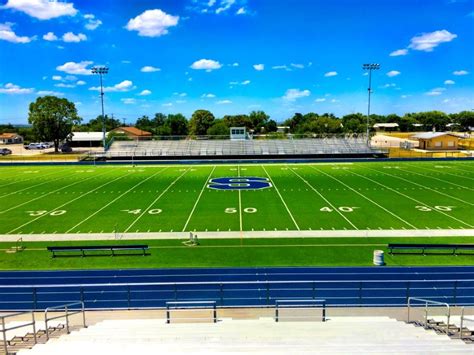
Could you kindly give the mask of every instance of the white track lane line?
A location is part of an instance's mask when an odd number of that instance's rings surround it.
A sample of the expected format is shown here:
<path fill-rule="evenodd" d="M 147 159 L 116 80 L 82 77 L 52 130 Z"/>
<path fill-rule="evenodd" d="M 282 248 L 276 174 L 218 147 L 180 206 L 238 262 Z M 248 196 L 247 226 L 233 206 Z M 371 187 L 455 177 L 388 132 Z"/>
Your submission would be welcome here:
<path fill-rule="evenodd" d="M 29 224 L 34 222 L 39 219 L 46 216 L 50 213 L 55 211 L 77 200 L 82 198 L 95 191 L 116 181 L 130 175 L 131 173 L 124 175 L 116 178 L 97 187 L 63 204 L 55 208 L 28 222 L 27 222 L 20 226 L 8 232 L 7 234 L 10 234 L 15 231 Z"/>
<path fill-rule="evenodd" d="M 78 184 L 97 177 L 102 176 L 106 174 L 111 171 L 106 171 L 102 174 L 101 174 L 89 177 L 89 178 L 72 183 L 57 189 L 49 192 L 38 197 L 32 199 L 10 208 L 2 211 L 0 211 L 0 214 L 2 214 L 22 206 L 45 197 L 56 192 L 64 189 Z"/>
<path fill-rule="evenodd" d="M 283 198 L 273 180 L 269 174 L 266 169 L 262 164 L 261 166 L 269 178 L 272 184 L 286 209 L 293 222 L 299 232 L 300 228 L 292 214 Z"/>
<path fill-rule="evenodd" d="M 352 171 L 350 171 L 350 173 L 368 180 L 373 182 L 404 197 L 413 201 L 414 201 L 420 205 L 423 205 L 439 213 L 444 215 L 449 218 L 453 219 L 471 228 L 473 228 L 474 226 L 471 225 L 461 220 L 435 208 L 412 197 L 402 193 L 392 188 L 365 176 L 359 174 Z"/>
<path fill-rule="evenodd" d="M 169 168 L 167 167 L 163 169 L 162 169 L 136 184 L 126 191 L 111 201 L 95 212 L 90 215 L 86 218 L 81 221 L 74 226 L 65 232 L 69 233 L 80 225 L 88 220 L 112 204 L 126 195 L 131 191 L 135 189 L 139 186 L 155 176 Z"/>
<path fill-rule="evenodd" d="M 187 230 L 186 229 L 192 217 L 197 206 L 206 187 L 210 179 L 216 168 L 214 165 L 210 173 L 205 181 L 203 186 L 198 197 L 195 202 L 191 211 L 188 217 L 182 230 L 183 232 Z"/>
<path fill-rule="evenodd" d="M 146 209 L 124 230 L 124 233 L 126 233 L 142 218 L 144 214 L 148 212 L 151 208 L 168 190 L 183 176 L 188 172 L 190 171 L 190 168 L 186 169 L 183 173 L 170 183 L 170 184 L 166 189 L 162 191 L 158 197 L 154 199 L 152 203 L 150 203 Z"/>
<path fill-rule="evenodd" d="M 412 184 L 432 191 L 441 195 L 443 195 L 452 199 L 454 199 L 465 204 L 470 204 L 468 205 L 474 206 L 474 204 L 456 197 L 450 195 L 434 189 L 430 188 L 418 183 L 409 180 L 399 176 L 385 172 L 384 172 L 367 167 L 364 168 L 368 169 L 373 170 L 373 171 L 387 175 L 393 177 L 400 179 Z"/>
<path fill-rule="evenodd" d="M 416 227 L 407 221 L 396 214 L 392 212 L 376 202 L 351 187 L 337 178 L 321 170 L 314 167 L 311 167 L 315 170 L 335 180 L 341 184 L 345 186 L 352 191 L 356 193 L 373 204 L 380 208 L 391 215 L 404 223 L 414 229 L 418 229 Z"/>
<path fill-rule="evenodd" d="M 316 193 L 329 205 L 345 220 L 356 230 L 360 230 L 343 214 L 325 197 L 316 189 L 306 180 L 300 175 L 290 167 L 288 168 L 296 175 L 305 183 Z"/>

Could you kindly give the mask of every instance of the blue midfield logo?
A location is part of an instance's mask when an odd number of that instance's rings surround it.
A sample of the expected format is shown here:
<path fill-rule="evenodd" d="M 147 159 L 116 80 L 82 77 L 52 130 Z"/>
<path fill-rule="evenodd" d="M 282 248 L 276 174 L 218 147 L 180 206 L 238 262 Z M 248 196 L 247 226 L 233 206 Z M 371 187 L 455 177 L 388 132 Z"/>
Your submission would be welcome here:
<path fill-rule="evenodd" d="M 257 190 L 261 189 L 270 188 L 272 185 L 268 178 L 252 177 L 221 177 L 219 178 L 212 178 L 207 186 L 208 188 L 220 190 Z"/>

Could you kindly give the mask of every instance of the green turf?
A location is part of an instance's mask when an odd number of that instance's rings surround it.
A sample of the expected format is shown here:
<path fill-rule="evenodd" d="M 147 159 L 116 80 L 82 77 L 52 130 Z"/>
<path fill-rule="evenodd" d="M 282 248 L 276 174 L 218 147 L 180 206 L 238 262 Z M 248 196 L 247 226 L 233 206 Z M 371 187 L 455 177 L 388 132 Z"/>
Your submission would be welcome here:
<path fill-rule="evenodd" d="M 367 266 L 372 265 L 373 250 L 386 250 L 385 260 L 388 266 L 455 265 L 472 265 L 474 254 L 458 255 L 389 255 L 385 246 L 390 242 L 405 241 L 405 238 L 267 238 L 263 239 L 227 239 L 219 240 L 213 239 L 201 240 L 201 246 L 185 247 L 180 240 L 109 241 L 86 242 L 91 245 L 143 243 L 151 247 L 149 256 L 120 256 L 58 257 L 53 259 L 45 246 L 58 245 L 78 245 L 78 242 L 44 243 L 37 242 L 23 243 L 25 250 L 15 253 L 8 253 L 4 251 L 12 247 L 15 243 L 0 243 L 0 269 L 5 270 L 77 269 L 144 268 L 210 267 L 292 266 Z M 420 243 L 474 243 L 474 237 L 441 237 L 437 238 L 412 238 L 409 242 Z"/>
<path fill-rule="evenodd" d="M 202 231 L 259 231 L 372 229 L 472 229 L 474 225 L 474 162 L 466 161 L 436 162 L 384 162 L 374 163 L 212 166 L 44 166 L 0 167 L 0 234 L 79 233 Z M 272 188 L 252 191 L 218 191 L 205 187 L 209 177 L 265 176 L 273 182 Z"/>

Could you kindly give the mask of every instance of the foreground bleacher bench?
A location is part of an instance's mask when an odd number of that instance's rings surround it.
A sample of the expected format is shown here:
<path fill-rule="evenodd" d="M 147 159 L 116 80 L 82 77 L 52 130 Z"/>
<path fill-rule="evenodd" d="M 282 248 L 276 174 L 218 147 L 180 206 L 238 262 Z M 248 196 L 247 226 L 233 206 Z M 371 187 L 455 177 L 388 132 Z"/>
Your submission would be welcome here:
<path fill-rule="evenodd" d="M 69 253 L 80 252 L 80 256 L 84 257 L 87 256 L 86 251 L 110 251 L 110 256 L 116 256 L 115 251 L 141 251 L 142 253 L 135 255 L 147 255 L 146 251 L 149 249 L 149 245 L 105 245 L 103 246 L 57 246 L 47 247 L 48 251 L 52 252 L 52 257 L 55 258 L 57 253 Z"/>
<path fill-rule="evenodd" d="M 417 244 L 409 243 L 411 244 L 397 243 L 391 243 L 387 246 L 391 255 L 395 253 L 392 251 L 403 250 L 414 251 L 421 250 L 421 254 L 425 255 L 426 251 L 441 250 L 451 250 L 453 255 L 456 255 L 459 250 L 474 250 L 474 244 Z M 397 254 L 403 254 L 402 252 Z"/>

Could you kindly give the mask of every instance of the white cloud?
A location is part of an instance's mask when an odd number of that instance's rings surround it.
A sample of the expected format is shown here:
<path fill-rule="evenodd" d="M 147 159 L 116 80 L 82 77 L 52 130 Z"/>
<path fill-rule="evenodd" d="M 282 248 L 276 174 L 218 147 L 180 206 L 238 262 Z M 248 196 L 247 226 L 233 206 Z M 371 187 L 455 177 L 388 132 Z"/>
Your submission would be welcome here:
<path fill-rule="evenodd" d="M 62 81 L 64 79 L 59 75 L 53 75 L 52 78 L 52 80 L 58 81 Z"/>
<path fill-rule="evenodd" d="M 47 41 L 57 41 L 58 39 L 58 37 L 52 32 L 48 32 L 47 34 L 43 35 L 43 37 L 42 38 Z"/>
<path fill-rule="evenodd" d="M 384 88 L 396 87 L 396 84 L 394 83 L 388 83 L 384 85 L 381 87 Z"/>
<path fill-rule="evenodd" d="M 290 65 L 295 68 L 300 69 L 304 69 L 305 65 L 304 67 L 304 64 L 292 63 Z"/>
<path fill-rule="evenodd" d="M 121 63 L 124 64 L 130 64 L 133 63 L 129 60 L 122 60 Z"/>
<path fill-rule="evenodd" d="M 65 42 L 71 42 L 76 43 L 87 40 L 87 36 L 81 33 L 77 34 L 77 35 L 71 32 L 67 32 L 62 36 L 62 40 Z"/>
<path fill-rule="evenodd" d="M 172 27 L 177 25 L 179 20 L 179 16 L 173 16 L 166 13 L 159 9 L 152 10 L 148 10 L 144 12 L 138 16 L 132 19 L 130 19 L 125 28 L 130 31 L 138 31 L 139 36 L 152 37 L 157 37 L 168 34 L 168 28 Z"/>
<path fill-rule="evenodd" d="M 19 86 L 12 83 L 8 83 L 3 86 L 4 87 L 0 86 L 0 93 L 7 94 L 30 94 L 34 92 L 34 88 L 22 88 Z"/>
<path fill-rule="evenodd" d="M 66 88 L 75 88 L 76 85 L 73 84 L 59 83 L 54 85 L 55 87 Z"/>
<path fill-rule="evenodd" d="M 438 96 L 442 94 L 442 92 L 446 90 L 446 88 L 438 87 L 439 88 L 435 88 L 426 93 L 424 93 L 428 96 Z"/>
<path fill-rule="evenodd" d="M 390 71 L 385 74 L 390 77 L 394 77 L 400 75 L 401 73 L 401 72 L 394 70 Z"/>
<path fill-rule="evenodd" d="M 86 85 L 86 82 L 82 80 L 80 80 L 76 82 L 76 85 L 83 86 L 81 85 Z"/>
<path fill-rule="evenodd" d="M 134 104 L 136 103 L 136 99 L 132 98 L 122 98 L 121 101 L 125 104 Z"/>
<path fill-rule="evenodd" d="M 454 85 L 455 83 L 455 81 L 451 80 L 445 80 L 444 83 L 446 85 Z"/>
<path fill-rule="evenodd" d="M 265 66 L 263 65 L 265 64 L 257 64 L 253 65 L 253 68 L 258 71 L 263 71 Z"/>
<path fill-rule="evenodd" d="M 408 54 L 408 50 L 406 49 L 399 49 L 394 51 L 389 54 L 391 56 L 404 56 Z"/>
<path fill-rule="evenodd" d="M 91 75 L 91 68 L 86 68 L 94 62 L 91 61 L 82 61 L 78 63 L 74 62 L 68 62 L 64 64 L 57 67 L 55 68 L 59 71 L 65 72 L 69 74 L 84 75 Z"/>
<path fill-rule="evenodd" d="M 324 74 L 325 77 L 331 77 L 336 76 L 339 74 L 335 71 L 331 71 Z"/>
<path fill-rule="evenodd" d="M 216 12 L 214 13 L 219 14 L 228 10 L 235 4 L 236 0 L 221 0 L 220 5 L 221 6 L 214 11 Z"/>
<path fill-rule="evenodd" d="M 142 67 L 140 71 L 142 72 L 146 72 L 146 73 L 150 72 L 154 72 L 161 71 L 161 69 L 157 67 L 149 66 L 146 66 Z"/>
<path fill-rule="evenodd" d="M 288 89 L 283 97 L 284 100 L 290 101 L 294 101 L 297 99 L 304 97 L 310 96 L 311 92 L 309 90 L 289 89 Z"/>
<path fill-rule="evenodd" d="M 315 101 L 315 102 L 320 103 L 321 102 L 325 102 L 326 100 L 326 98 L 317 98 Z"/>
<path fill-rule="evenodd" d="M 433 49 L 442 43 L 450 42 L 458 36 L 453 34 L 446 30 L 439 30 L 434 32 L 426 33 L 422 33 L 421 35 L 413 37 L 411 40 L 409 47 L 414 50 L 429 52 L 433 51 Z"/>
<path fill-rule="evenodd" d="M 173 105 L 173 103 L 169 102 L 170 103 L 165 103 L 161 105 L 164 107 L 172 107 Z"/>
<path fill-rule="evenodd" d="M 102 26 L 102 21 L 94 17 L 96 16 L 92 14 L 85 14 L 84 17 L 87 21 L 86 25 L 85 23 L 85 28 L 89 30 L 93 30 L 97 29 L 101 24 Z"/>
<path fill-rule="evenodd" d="M 126 92 L 132 90 L 136 88 L 137 87 L 133 86 L 133 82 L 129 80 L 124 80 L 122 82 L 110 87 L 104 87 L 103 90 L 105 92 Z M 100 87 L 92 87 L 88 90 L 100 91 Z"/>
<path fill-rule="evenodd" d="M 239 63 L 237 62 L 233 62 L 235 63 L 230 64 L 230 66 L 235 67 L 239 67 Z"/>
<path fill-rule="evenodd" d="M 230 104 L 233 102 L 230 100 L 221 100 L 216 102 L 218 104 Z"/>
<path fill-rule="evenodd" d="M 251 83 L 251 81 L 249 80 L 244 80 L 246 81 L 242 81 L 241 84 L 242 85 L 247 85 Z"/>
<path fill-rule="evenodd" d="M 456 70 L 458 71 L 454 71 L 453 74 L 454 75 L 458 76 L 467 75 L 469 74 L 469 72 L 465 70 Z"/>
<path fill-rule="evenodd" d="M 142 91 L 137 95 L 142 96 L 147 96 L 153 93 L 149 90 L 146 89 Z"/>
<path fill-rule="evenodd" d="M 340 102 L 340 100 L 334 99 L 333 99 L 329 102 L 334 103 Z"/>
<path fill-rule="evenodd" d="M 205 70 L 209 72 L 213 70 L 220 69 L 223 65 L 217 61 L 209 59 L 202 59 L 193 63 L 191 66 L 192 69 L 201 70 Z"/>
<path fill-rule="evenodd" d="M 272 66 L 272 69 L 277 70 L 284 70 L 291 71 L 290 67 L 289 69 L 288 66 L 284 65 L 275 65 L 277 66 Z"/>
<path fill-rule="evenodd" d="M 188 102 L 185 100 L 176 100 L 175 103 L 180 104 Z"/>
<path fill-rule="evenodd" d="M 11 23 L 7 22 L 8 23 L 0 23 L 0 39 L 3 40 L 14 43 L 22 43 L 20 44 L 28 43 L 35 39 L 35 37 L 19 36 L 13 31 L 12 26 L 15 24 Z"/>
<path fill-rule="evenodd" d="M 69 3 L 62 1 L 40 0 L 8 0 L 8 1 L 4 8 L 14 9 L 25 13 L 32 17 L 42 20 L 47 20 L 63 16 L 75 16 L 78 11 L 74 7 L 74 3 Z"/>
<path fill-rule="evenodd" d="M 35 94 L 42 96 L 64 96 L 64 93 L 53 91 L 45 90 L 43 91 L 39 91 Z"/>
<path fill-rule="evenodd" d="M 242 7 L 237 10 L 236 15 L 243 15 L 247 13 L 246 9 L 244 8 L 246 7 Z"/>
<path fill-rule="evenodd" d="M 215 98 L 216 96 L 215 94 L 209 93 L 208 94 L 204 94 L 200 97 L 205 98 Z"/>
<path fill-rule="evenodd" d="M 187 96 L 187 93 L 183 92 L 182 93 L 176 92 L 173 93 L 174 96 L 185 97 Z"/>

